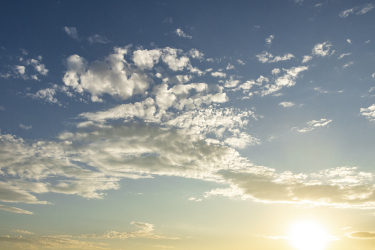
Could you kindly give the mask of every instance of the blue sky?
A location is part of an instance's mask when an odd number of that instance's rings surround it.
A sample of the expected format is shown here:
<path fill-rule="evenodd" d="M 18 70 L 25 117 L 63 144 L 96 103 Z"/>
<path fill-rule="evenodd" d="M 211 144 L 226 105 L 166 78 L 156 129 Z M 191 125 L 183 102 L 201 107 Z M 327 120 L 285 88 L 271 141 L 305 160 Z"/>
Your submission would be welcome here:
<path fill-rule="evenodd" d="M 152 249 L 163 248 L 186 249 L 286 249 L 309 250 L 309 246 L 301 246 L 289 229 L 295 224 L 309 229 L 306 235 L 313 235 L 311 224 L 298 222 L 310 220 L 324 228 L 324 246 L 314 246 L 315 250 L 354 249 L 372 249 L 375 238 L 374 218 L 375 198 L 374 174 L 375 106 L 374 1 L 306 0 L 284 0 L 280 1 L 52 1 L 10 1 L 1 3 L 0 59 L 0 244 L 2 249 Z"/>

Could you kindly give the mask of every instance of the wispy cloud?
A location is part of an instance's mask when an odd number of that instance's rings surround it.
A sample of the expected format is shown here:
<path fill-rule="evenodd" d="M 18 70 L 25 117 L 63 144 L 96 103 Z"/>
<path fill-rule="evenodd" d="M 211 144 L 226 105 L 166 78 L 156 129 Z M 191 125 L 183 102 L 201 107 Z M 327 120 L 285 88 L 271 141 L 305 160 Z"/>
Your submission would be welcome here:
<path fill-rule="evenodd" d="M 78 40 L 79 39 L 78 34 L 78 30 L 74 27 L 64 27 L 64 30 L 66 33 L 67 34 L 72 38 L 76 40 Z"/>
<path fill-rule="evenodd" d="M 299 129 L 298 132 L 305 133 L 305 132 L 309 132 L 313 130 L 318 127 L 323 127 L 328 126 L 329 123 L 333 121 L 332 120 L 322 119 L 318 120 L 314 120 L 307 122 L 307 127 L 303 128 L 304 129 Z"/>

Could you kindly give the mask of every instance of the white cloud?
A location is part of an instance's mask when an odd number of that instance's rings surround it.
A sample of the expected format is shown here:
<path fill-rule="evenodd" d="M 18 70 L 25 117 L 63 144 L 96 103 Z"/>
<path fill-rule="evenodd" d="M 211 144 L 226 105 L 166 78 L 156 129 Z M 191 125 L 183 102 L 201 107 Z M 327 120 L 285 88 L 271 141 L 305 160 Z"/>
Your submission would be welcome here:
<path fill-rule="evenodd" d="M 14 207 L 5 206 L 0 204 L 0 210 L 2 210 L 16 213 L 29 214 L 33 214 L 33 212 L 32 212 L 18 208 Z"/>
<path fill-rule="evenodd" d="M 229 63 L 228 62 L 228 66 L 227 64 L 226 70 L 235 69 L 235 67 Z"/>
<path fill-rule="evenodd" d="M 341 54 L 338 58 L 338 59 L 342 59 L 343 57 L 353 54 L 351 53 L 347 53 L 345 54 Z"/>
<path fill-rule="evenodd" d="M 290 59 L 295 57 L 291 54 L 289 53 L 288 53 L 281 57 L 280 56 L 276 56 L 274 59 L 269 61 L 270 63 L 274 62 L 283 61 L 290 60 Z"/>
<path fill-rule="evenodd" d="M 350 39 L 347 39 L 347 41 L 349 44 L 353 44 L 352 43 Z"/>
<path fill-rule="evenodd" d="M 97 43 L 106 44 L 111 42 L 105 37 L 101 36 L 97 34 L 94 35 L 89 37 L 88 40 L 91 44 L 93 43 Z"/>
<path fill-rule="evenodd" d="M 27 96 L 29 96 L 33 98 L 34 99 L 41 99 L 45 101 L 46 102 L 58 104 L 59 106 L 63 105 L 54 97 L 56 93 L 55 89 L 51 88 L 48 88 L 40 90 L 34 94 L 28 93 Z"/>
<path fill-rule="evenodd" d="M 21 124 L 20 122 L 19 127 L 25 130 L 29 130 L 33 127 L 31 126 L 27 126 L 23 124 Z"/>
<path fill-rule="evenodd" d="M 372 3 L 364 5 L 360 11 L 355 14 L 361 15 L 366 13 L 372 10 L 373 8 L 374 10 L 375 4 Z"/>
<path fill-rule="evenodd" d="M 295 56 L 289 53 L 288 53 L 281 57 L 282 56 L 277 56 L 275 57 L 271 54 L 265 51 L 260 54 L 256 55 L 256 56 L 260 62 L 265 63 L 271 63 L 281 61 L 283 61 L 289 60 Z"/>
<path fill-rule="evenodd" d="M 274 38 L 274 35 L 270 35 L 269 37 L 265 39 L 267 47 L 268 46 L 270 46 L 271 45 Z"/>
<path fill-rule="evenodd" d="M 202 60 L 204 59 L 204 54 L 196 49 L 191 49 L 189 52 L 189 54 L 192 58 Z"/>
<path fill-rule="evenodd" d="M 114 97 L 118 97 L 122 99 L 127 99 L 137 94 L 144 94 L 152 81 L 147 74 L 132 69 L 131 67 L 124 58 L 128 51 L 128 47 L 122 48 L 115 48 L 114 53 L 106 57 L 104 61 L 95 61 L 90 64 L 83 58 L 78 55 L 71 55 L 67 60 L 67 70 L 63 78 L 64 84 L 79 93 L 88 92 L 93 96 L 99 97 L 104 94 L 108 94 Z M 136 61 L 143 67 L 150 67 L 150 62 L 145 59 L 145 61 Z"/>
<path fill-rule="evenodd" d="M 309 55 L 305 55 L 303 58 L 302 63 L 305 63 L 311 60 L 313 57 Z"/>
<path fill-rule="evenodd" d="M 220 72 L 213 72 L 210 74 L 214 77 L 226 78 L 224 77 L 226 77 L 226 73 Z"/>
<path fill-rule="evenodd" d="M 300 129 L 297 131 L 303 133 L 311 131 L 318 127 L 323 127 L 328 126 L 329 123 L 333 121 L 332 120 L 322 119 L 320 120 L 314 120 L 307 122 L 307 127 L 303 128 L 304 129 Z"/>
<path fill-rule="evenodd" d="M 374 74 L 373 72 L 372 77 L 375 78 L 375 73 Z"/>
<path fill-rule="evenodd" d="M 245 64 L 242 60 L 238 59 L 237 62 L 241 65 L 245 65 Z"/>
<path fill-rule="evenodd" d="M 349 66 L 355 64 L 351 61 L 349 62 L 342 67 L 345 68 Z"/>
<path fill-rule="evenodd" d="M 339 16 L 343 18 L 345 18 L 352 14 L 357 10 L 360 9 L 356 14 L 358 15 L 362 15 L 374 9 L 375 5 L 373 3 L 369 3 L 371 4 L 368 4 L 360 6 L 356 6 L 350 9 L 340 12 Z"/>
<path fill-rule="evenodd" d="M 276 75 L 280 73 L 281 72 L 279 68 L 275 68 L 270 72 L 274 75 Z"/>
<path fill-rule="evenodd" d="M 183 31 L 179 28 L 177 29 L 176 29 L 175 33 L 180 37 L 191 39 L 192 39 L 192 36 L 188 35 Z"/>
<path fill-rule="evenodd" d="M 343 18 L 345 18 L 349 16 L 349 15 L 354 13 L 355 8 L 353 8 L 340 12 L 339 16 Z"/>
<path fill-rule="evenodd" d="M 259 202 L 271 203 L 276 202 L 301 204 L 305 203 L 315 205 L 325 205 L 343 208 L 365 208 L 369 207 L 373 208 L 375 205 L 375 198 L 374 200 L 375 188 L 368 183 L 372 178 L 371 174 L 367 173 L 352 171 L 347 172 L 347 168 L 328 169 L 325 173 L 321 172 L 317 175 L 313 174 L 300 174 L 296 175 L 290 172 L 277 173 L 272 169 L 254 166 L 245 172 L 235 171 L 221 171 L 220 173 L 224 179 L 231 183 L 231 188 L 227 189 L 217 189 L 206 193 L 206 197 L 214 195 L 221 195 L 233 198 L 252 199 Z M 351 175 L 357 176 L 362 174 L 367 174 L 369 178 L 361 179 L 356 183 L 348 182 L 335 182 L 335 178 L 344 179 Z M 333 172 L 335 176 L 329 176 Z"/>
<path fill-rule="evenodd" d="M 240 82 L 239 80 L 234 80 L 233 76 L 231 76 L 230 79 L 225 81 L 224 83 L 224 87 L 227 88 L 233 88 L 237 86 Z"/>
<path fill-rule="evenodd" d="M 360 110 L 360 114 L 364 116 L 368 119 L 373 122 L 375 122 L 375 104 L 373 104 L 373 105 L 367 108 L 361 108 Z"/>
<path fill-rule="evenodd" d="M 253 145 L 260 144 L 260 140 L 249 135 L 243 132 L 234 137 L 230 137 L 226 139 L 225 139 L 224 143 L 229 145 L 232 147 L 242 149 L 250 145 Z"/>
<path fill-rule="evenodd" d="M 20 75 L 24 75 L 26 70 L 25 66 L 16 65 L 15 68 Z"/>
<path fill-rule="evenodd" d="M 169 48 L 171 47 L 167 47 L 163 49 L 162 60 L 168 65 L 171 70 L 176 71 L 180 71 L 189 66 L 190 65 L 190 61 L 189 58 L 183 55 L 183 51 L 179 49 Z"/>
<path fill-rule="evenodd" d="M 160 57 L 162 53 L 161 50 L 157 49 L 153 49 L 155 50 L 137 50 L 133 52 L 133 60 L 136 66 L 137 66 L 141 69 L 152 69 L 154 65 L 154 64 L 158 63 Z"/>
<path fill-rule="evenodd" d="M 64 31 L 72 38 L 77 40 L 79 39 L 78 34 L 78 32 L 76 28 L 74 27 L 64 27 Z"/>
<path fill-rule="evenodd" d="M 291 107 L 295 105 L 293 102 L 282 102 L 278 104 L 282 106 L 285 107 Z"/>
<path fill-rule="evenodd" d="M 289 87 L 293 86 L 297 83 L 295 82 L 298 77 L 298 74 L 303 71 L 308 70 L 308 66 L 301 66 L 297 67 L 293 67 L 289 69 L 283 69 L 286 73 L 282 76 L 276 79 L 274 84 L 266 84 L 262 89 L 260 94 L 263 96 L 273 93 L 279 90 L 284 87 Z"/>
<path fill-rule="evenodd" d="M 315 55 L 324 57 L 328 55 L 329 53 L 330 47 L 332 46 L 330 42 L 328 41 L 325 42 L 320 44 L 319 43 L 315 45 L 312 51 L 312 54 Z"/>

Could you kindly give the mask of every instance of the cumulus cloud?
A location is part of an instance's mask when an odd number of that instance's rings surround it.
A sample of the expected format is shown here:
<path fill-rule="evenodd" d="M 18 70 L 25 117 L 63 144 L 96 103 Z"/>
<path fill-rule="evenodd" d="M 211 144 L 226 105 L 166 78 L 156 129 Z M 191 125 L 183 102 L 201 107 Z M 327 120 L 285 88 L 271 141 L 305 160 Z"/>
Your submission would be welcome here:
<path fill-rule="evenodd" d="M 162 60 L 168 65 L 171 70 L 176 71 L 180 71 L 189 66 L 191 66 L 190 61 L 188 57 L 184 55 L 183 51 L 180 49 L 176 49 L 168 47 L 167 47 L 163 49 Z"/>
<path fill-rule="evenodd" d="M 179 28 L 177 29 L 176 29 L 175 33 L 180 37 L 191 39 L 192 39 L 192 36 L 188 35 L 183 31 Z"/>
<path fill-rule="evenodd" d="M 89 37 L 88 40 L 91 44 L 93 43 L 97 43 L 106 44 L 111 42 L 105 37 L 101 36 L 97 34 L 94 35 Z"/>
<path fill-rule="evenodd" d="M 76 40 L 78 40 L 79 39 L 78 34 L 78 32 L 76 28 L 74 27 L 64 27 L 64 31 L 72 38 Z"/>
<path fill-rule="evenodd" d="M 128 53 L 128 47 L 122 48 L 115 48 L 114 53 L 106 57 L 104 61 L 96 61 L 89 64 L 86 59 L 77 55 L 72 55 L 68 57 L 66 62 L 67 66 L 67 70 L 63 78 L 64 84 L 79 93 L 87 92 L 90 93 L 94 100 L 104 94 L 106 94 L 123 99 L 127 99 L 137 94 L 144 94 L 152 80 L 149 76 L 139 71 L 133 69 L 123 57 Z M 147 52 L 145 52 L 140 55 L 136 54 L 136 62 L 142 67 L 148 68 L 152 63 L 147 56 Z"/>
<path fill-rule="evenodd" d="M 375 104 L 373 104 L 373 105 L 367 108 L 361 108 L 360 110 L 360 114 L 364 116 L 369 120 L 373 122 L 375 122 Z"/>
<path fill-rule="evenodd" d="M 278 104 L 282 106 L 285 107 L 291 107 L 295 105 L 293 102 L 282 102 Z"/>
<path fill-rule="evenodd" d="M 328 126 L 329 123 L 333 121 L 332 120 L 322 119 L 318 120 L 314 120 L 307 122 L 307 127 L 303 128 L 304 129 L 300 129 L 297 131 L 303 133 L 311 131 L 318 127 L 323 127 Z"/>
<path fill-rule="evenodd" d="M 0 204 L 0 210 L 2 210 L 16 213 L 29 214 L 33 214 L 33 212 L 32 212 L 18 208 L 14 207 L 5 206 Z M 15 230 L 17 231 L 23 231 L 21 230 Z M 21 232 L 17 232 L 19 233 Z"/>
<path fill-rule="evenodd" d="M 315 45 L 312 51 L 312 54 L 315 55 L 324 57 L 328 55 L 330 50 L 331 45 L 332 44 L 328 41 L 325 42 L 320 44 L 319 43 Z"/>
<path fill-rule="evenodd" d="M 149 69 L 153 68 L 154 64 L 158 62 L 162 52 L 158 49 L 153 49 L 155 50 L 137 50 L 133 52 L 133 60 L 136 66 L 137 66 L 142 69 Z"/>

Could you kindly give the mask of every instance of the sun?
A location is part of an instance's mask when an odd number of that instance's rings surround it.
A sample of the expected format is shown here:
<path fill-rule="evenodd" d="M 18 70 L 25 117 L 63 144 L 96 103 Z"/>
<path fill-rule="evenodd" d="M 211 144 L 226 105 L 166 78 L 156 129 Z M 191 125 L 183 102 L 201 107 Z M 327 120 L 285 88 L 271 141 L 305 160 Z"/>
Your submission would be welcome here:
<path fill-rule="evenodd" d="M 327 243 L 329 237 L 324 228 L 318 224 L 314 222 L 310 221 L 302 221 L 292 225 L 290 232 L 290 238 L 291 242 L 297 250 L 324 250 Z"/>

